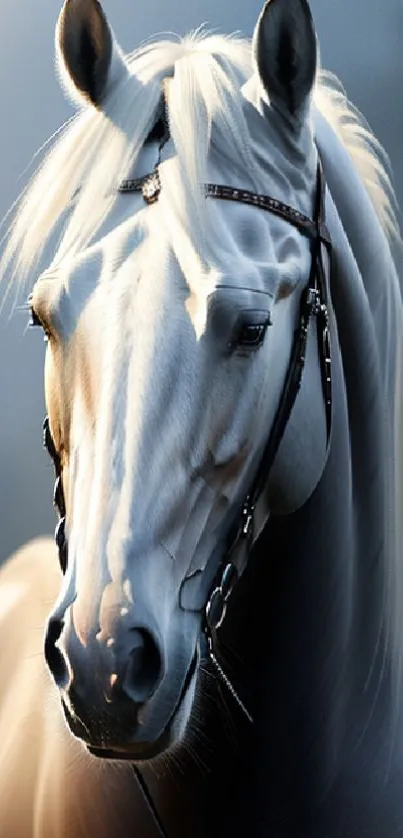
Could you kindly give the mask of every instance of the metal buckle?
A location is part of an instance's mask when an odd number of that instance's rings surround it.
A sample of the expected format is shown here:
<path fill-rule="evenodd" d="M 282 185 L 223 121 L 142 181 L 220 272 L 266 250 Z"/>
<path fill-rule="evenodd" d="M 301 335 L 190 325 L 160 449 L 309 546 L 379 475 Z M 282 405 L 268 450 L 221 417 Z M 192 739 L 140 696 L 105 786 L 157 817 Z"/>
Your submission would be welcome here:
<path fill-rule="evenodd" d="M 146 179 L 142 185 L 142 195 L 145 202 L 150 205 L 156 202 L 161 191 L 161 183 L 159 175 L 158 169 L 157 169 L 149 175 Z"/>
<path fill-rule="evenodd" d="M 225 619 L 227 608 L 227 604 L 234 588 L 238 580 L 238 574 L 236 566 L 230 562 L 225 565 L 219 585 L 214 588 L 206 607 L 205 614 L 207 626 L 209 631 L 219 629 Z"/>
<path fill-rule="evenodd" d="M 306 300 L 308 308 L 313 315 L 316 316 L 321 312 L 321 300 L 319 290 L 316 288 L 309 287 L 307 291 L 307 296 Z"/>

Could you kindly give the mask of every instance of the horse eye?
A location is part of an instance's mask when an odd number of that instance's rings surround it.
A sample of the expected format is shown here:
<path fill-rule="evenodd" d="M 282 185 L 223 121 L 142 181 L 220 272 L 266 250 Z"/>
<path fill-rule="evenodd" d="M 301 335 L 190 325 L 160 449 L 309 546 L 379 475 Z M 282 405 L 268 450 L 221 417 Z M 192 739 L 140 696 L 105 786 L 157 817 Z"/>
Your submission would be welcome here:
<path fill-rule="evenodd" d="M 229 345 L 229 350 L 238 350 L 246 352 L 250 352 L 256 350 L 263 344 L 268 327 L 272 323 L 270 315 L 266 310 L 247 310 L 240 313 L 233 332 L 232 339 Z"/>

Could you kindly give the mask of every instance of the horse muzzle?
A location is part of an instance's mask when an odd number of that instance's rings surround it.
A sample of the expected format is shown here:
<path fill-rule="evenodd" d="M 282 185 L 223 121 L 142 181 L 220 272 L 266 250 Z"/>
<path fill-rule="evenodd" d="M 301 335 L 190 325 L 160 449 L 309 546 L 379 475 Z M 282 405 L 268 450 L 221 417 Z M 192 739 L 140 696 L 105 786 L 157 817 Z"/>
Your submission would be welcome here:
<path fill-rule="evenodd" d="M 112 642 L 100 640 L 97 635 L 89 637 L 84 645 L 77 634 L 72 621 L 64 622 L 51 618 L 48 624 L 45 641 L 45 657 L 54 680 L 60 691 L 65 718 L 72 734 L 84 742 L 93 755 L 118 759 L 148 759 L 166 750 L 174 742 L 173 725 L 196 673 L 198 656 L 194 643 L 188 653 L 182 648 L 171 663 L 167 662 L 162 643 L 154 626 L 136 625 L 129 616 L 120 628 Z"/>

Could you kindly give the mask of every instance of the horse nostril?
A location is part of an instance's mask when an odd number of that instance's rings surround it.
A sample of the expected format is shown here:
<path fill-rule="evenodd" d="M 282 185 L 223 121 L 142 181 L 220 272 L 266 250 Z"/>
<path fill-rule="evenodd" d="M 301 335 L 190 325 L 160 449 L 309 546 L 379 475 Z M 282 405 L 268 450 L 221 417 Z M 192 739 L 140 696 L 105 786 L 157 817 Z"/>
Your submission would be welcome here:
<path fill-rule="evenodd" d="M 46 631 L 44 647 L 45 660 L 55 681 L 57 686 L 61 689 L 65 689 L 69 682 L 69 671 L 64 656 L 56 644 L 60 638 L 64 627 L 63 621 L 55 619 L 50 619 Z"/>
<path fill-rule="evenodd" d="M 143 704 L 152 697 L 162 677 L 162 660 L 159 648 L 151 633 L 144 629 L 132 629 L 130 633 L 131 648 L 129 654 L 129 658 L 124 671 L 122 681 L 122 690 L 135 704 Z"/>

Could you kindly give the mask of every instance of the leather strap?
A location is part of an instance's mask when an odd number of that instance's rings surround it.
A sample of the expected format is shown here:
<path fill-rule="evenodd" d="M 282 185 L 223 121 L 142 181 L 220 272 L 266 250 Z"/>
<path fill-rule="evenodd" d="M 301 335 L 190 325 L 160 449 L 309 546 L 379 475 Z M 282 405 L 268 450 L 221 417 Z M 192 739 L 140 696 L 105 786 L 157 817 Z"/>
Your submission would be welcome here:
<path fill-rule="evenodd" d="M 326 265 L 330 267 L 331 238 L 325 224 L 325 185 L 321 164 L 318 160 L 315 222 L 303 216 L 301 223 L 294 213 L 290 222 L 290 208 L 277 201 L 276 213 L 294 225 L 301 233 L 310 237 L 312 241 L 311 248 L 312 255 L 310 276 L 307 286 L 301 294 L 299 321 L 294 333 L 293 345 L 283 390 L 266 446 L 251 489 L 244 502 L 240 518 L 229 538 L 229 548 L 222 563 L 205 610 L 205 630 L 212 654 L 217 630 L 224 620 L 229 599 L 245 570 L 251 550 L 268 519 L 270 512 L 267 508 L 267 486 L 271 470 L 300 388 L 305 362 L 309 326 L 313 315 L 317 318 L 318 343 L 327 429 L 327 449 L 330 445 L 332 408 L 331 373 L 331 353 L 328 317 L 328 281 Z M 273 199 L 266 197 L 263 208 L 271 211 Z M 242 200 L 243 192 L 238 189 L 238 196 L 232 195 L 230 200 Z M 220 191 L 213 197 L 222 197 Z"/>
<path fill-rule="evenodd" d="M 269 212 L 281 218 L 288 223 L 292 225 L 302 234 L 314 240 L 318 238 L 318 228 L 317 223 L 302 213 L 281 201 L 258 193 L 253 193 L 247 190 L 230 187 L 223 185 L 211 184 L 209 183 L 205 185 L 205 192 L 207 197 L 243 203 Z M 324 224 L 320 227 L 320 236 L 323 241 L 330 245 L 330 236 Z"/>

